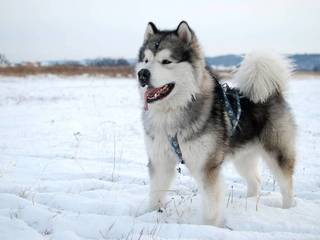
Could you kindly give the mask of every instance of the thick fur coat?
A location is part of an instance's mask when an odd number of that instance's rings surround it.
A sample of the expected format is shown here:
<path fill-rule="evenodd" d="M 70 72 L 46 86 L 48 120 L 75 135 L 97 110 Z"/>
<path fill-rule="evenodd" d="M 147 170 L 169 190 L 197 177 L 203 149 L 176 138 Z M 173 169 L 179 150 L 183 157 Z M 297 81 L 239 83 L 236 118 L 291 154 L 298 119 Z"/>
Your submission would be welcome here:
<path fill-rule="evenodd" d="M 295 163 L 295 124 L 284 94 L 291 69 L 289 62 L 283 57 L 268 53 L 253 53 L 246 56 L 233 78 L 242 96 L 240 100 L 242 110 L 239 122 L 233 134 L 231 127 L 218 77 L 206 66 L 205 59 L 195 34 L 186 22 L 181 22 L 175 31 L 159 31 L 153 23 L 149 23 L 146 30 L 143 44 L 139 52 L 139 61 L 137 68 L 141 98 L 145 106 L 142 112 L 146 148 L 149 159 L 150 191 L 150 209 L 157 209 L 163 207 L 166 201 L 165 197 L 176 174 L 177 157 L 170 145 L 169 138 L 177 134 L 184 162 L 197 182 L 203 199 L 202 211 L 204 223 L 223 226 L 224 220 L 223 214 L 224 186 L 221 174 L 222 163 L 228 159 L 233 162 L 240 175 L 246 179 L 248 187 L 247 192 L 248 198 L 259 194 L 261 181 L 258 169 L 258 161 L 260 157 L 264 159 L 277 180 L 281 190 L 283 208 L 290 208 L 293 203 L 292 177 Z"/>

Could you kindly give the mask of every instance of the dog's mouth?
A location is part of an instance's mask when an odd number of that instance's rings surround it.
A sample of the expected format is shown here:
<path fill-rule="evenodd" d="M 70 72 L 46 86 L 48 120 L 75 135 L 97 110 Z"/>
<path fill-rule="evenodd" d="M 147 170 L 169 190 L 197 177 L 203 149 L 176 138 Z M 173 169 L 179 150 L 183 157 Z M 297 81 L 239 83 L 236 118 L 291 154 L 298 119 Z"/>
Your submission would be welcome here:
<path fill-rule="evenodd" d="M 145 110 L 148 110 L 148 103 L 152 103 L 154 102 L 162 99 L 169 95 L 173 89 L 175 85 L 174 83 L 168 83 L 170 84 L 166 84 L 158 88 L 148 87 L 144 94 L 145 106 Z"/>

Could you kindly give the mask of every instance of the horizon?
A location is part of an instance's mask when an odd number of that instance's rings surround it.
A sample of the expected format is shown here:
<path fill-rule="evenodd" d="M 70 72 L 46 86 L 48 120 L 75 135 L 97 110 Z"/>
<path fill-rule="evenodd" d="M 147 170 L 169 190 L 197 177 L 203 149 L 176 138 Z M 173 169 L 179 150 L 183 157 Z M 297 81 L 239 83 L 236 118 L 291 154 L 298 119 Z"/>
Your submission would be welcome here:
<path fill-rule="evenodd" d="M 284 0 L 280 2 L 275 0 L 261 1 L 246 0 L 242 1 L 232 0 L 227 2 L 220 0 L 211 1 L 203 0 L 196 2 L 185 2 L 180 0 L 173 2 L 165 0 L 155 6 L 146 0 L 141 0 L 129 2 L 122 0 L 116 1 L 106 1 L 96 0 L 88 2 L 83 0 L 79 1 L 44 1 L 32 0 L 21 2 L 17 0 L 3 0 L 0 12 L 2 19 L 0 26 L 2 36 L 0 40 L 0 53 L 4 54 L 10 62 L 65 60 L 75 60 L 92 59 L 102 57 L 135 59 L 142 41 L 147 22 L 153 21 L 159 29 L 175 29 L 181 20 L 186 20 L 197 35 L 207 57 L 234 54 L 244 54 L 256 50 L 270 50 L 284 54 L 320 54 L 320 46 L 317 42 L 320 38 L 320 31 L 315 31 L 320 21 L 320 2 L 315 0 L 308 0 L 303 2 L 298 0 Z"/>
<path fill-rule="evenodd" d="M 59 59 L 55 59 L 35 60 L 30 60 L 14 61 L 10 61 L 10 63 L 18 64 L 23 63 L 28 63 L 26 62 L 34 63 L 39 62 L 41 63 L 46 62 L 73 61 L 96 60 L 94 59 L 113 59 L 111 60 L 123 59 L 129 61 L 136 61 L 137 59 L 138 58 L 128 57 L 117 57 L 101 56 L 97 56 L 99 57 L 95 57 L 89 58 L 87 57 L 79 59 L 63 58 Z M 246 54 L 244 53 L 235 54 L 231 53 L 226 53 L 228 54 L 215 55 L 209 56 L 205 56 L 205 58 L 213 58 L 229 56 L 240 56 L 242 57 Z M 280 55 L 283 55 L 288 57 L 292 56 L 297 55 L 320 55 L 320 53 L 294 53 L 288 54 L 284 53 Z"/>

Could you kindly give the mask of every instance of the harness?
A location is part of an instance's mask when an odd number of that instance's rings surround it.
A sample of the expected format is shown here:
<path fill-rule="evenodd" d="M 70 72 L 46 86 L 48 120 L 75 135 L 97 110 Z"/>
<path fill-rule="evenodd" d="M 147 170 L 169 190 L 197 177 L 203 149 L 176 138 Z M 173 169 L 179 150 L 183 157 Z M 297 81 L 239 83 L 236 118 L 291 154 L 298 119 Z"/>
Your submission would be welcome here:
<path fill-rule="evenodd" d="M 238 89 L 233 89 L 229 87 L 227 83 L 222 84 L 222 86 L 217 80 L 216 82 L 222 96 L 222 100 L 220 95 L 220 100 L 224 105 L 230 122 L 231 128 L 231 136 L 234 134 L 239 122 L 241 114 L 241 108 L 240 99 L 241 97 Z M 169 141 L 173 151 L 176 154 L 177 158 L 178 164 L 183 164 L 185 163 L 183 159 L 182 152 L 179 143 L 177 133 L 173 136 L 169 136 Z M 177 171 L 181 174 L 181 169 L 178 165 Z M 233 107 L 231 102 L 235 103 Z"/>
<path fill-rule="evenodd" d="M 178 164 L 177 170 L 180 174 L 181 173 L 181 169 L 179 165 L 179 164 L 183 164 L 185 163 L 182 157 L 182 153 L 180 147 L 177 136 L 177 132 L 173 137 L 169 137 L 170 144 L 172 148 L 172 149 L 178 158 L 178 160 L 177 158 Z"/>
<path fill-rule="evenodd" d="M 233 89 L 229 87 L 227 83 L 225 83 L 222 85 L 218 83 L 218 86 L 222 89 L 221 93 L 222 92 L 224 100 L 225 107 L 229 118 L 230 123 L 232 127 L 231 132 L 231 136 L 233 135 L 239 122 L 241 114 L 240 94 L 238 89 Z M 236 108 L 233 108 L 231 103 L 229 102 L 232 100 L 236 102 L 235 107 Z"/>

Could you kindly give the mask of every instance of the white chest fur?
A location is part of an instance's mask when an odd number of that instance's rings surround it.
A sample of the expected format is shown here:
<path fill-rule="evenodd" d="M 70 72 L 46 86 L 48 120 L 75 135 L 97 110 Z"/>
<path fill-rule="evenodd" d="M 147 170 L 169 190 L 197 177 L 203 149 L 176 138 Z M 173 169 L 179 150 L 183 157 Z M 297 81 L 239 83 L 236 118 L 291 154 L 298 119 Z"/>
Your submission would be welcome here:
<path fill-rule="evenodd" d="M 215 140 L 215 136 L 211 134 L 206 134 L 188 141 L 183 141 L 178 137 L 179 144 L 183 159 L 187 167 L 190 171 L 193 176 L 197 178 L 203 169 L 208 159 L 208 157 L 214 150 L 216 145 Z M 168 164 L 172 166 L 172 164 L 176 164 L 179 160 L 178 157 L 170 145 L 170 141 L 169 136 L 166 132 L 162 131 L 163 132 L 157 131 L 153 139 L 147 136 L 146 139 L 146 144 L 148 153 L 154 163 L 159 164 Z"/>

